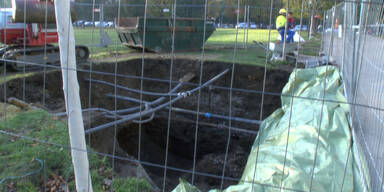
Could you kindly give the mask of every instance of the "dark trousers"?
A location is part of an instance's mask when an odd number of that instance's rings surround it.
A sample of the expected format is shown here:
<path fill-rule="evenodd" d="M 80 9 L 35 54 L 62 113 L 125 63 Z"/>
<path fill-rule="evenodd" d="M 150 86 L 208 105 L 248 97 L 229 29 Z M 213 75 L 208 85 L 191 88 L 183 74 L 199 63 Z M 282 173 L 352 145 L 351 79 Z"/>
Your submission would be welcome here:
<path fill-rule="evenodd" d="M 290 30 L 287 30 L 287 37 L 288 35 L 286 42 L 289 43 L 293 42 L 293 38 L 295 34 L 295 32 Z M 284 43 L 285 35 L 285 29 L 279 29 L 278 31 L 281 37 L 281 43 Z"/>

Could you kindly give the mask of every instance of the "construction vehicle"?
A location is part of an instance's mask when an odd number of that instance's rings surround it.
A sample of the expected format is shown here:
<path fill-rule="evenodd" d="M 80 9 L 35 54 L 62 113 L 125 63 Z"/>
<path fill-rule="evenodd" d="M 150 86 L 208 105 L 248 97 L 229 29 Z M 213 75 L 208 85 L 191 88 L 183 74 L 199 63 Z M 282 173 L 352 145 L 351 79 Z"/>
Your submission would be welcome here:
<path fill-rule="evenodd" d="M 0 41 L 1 45 L 0 52 L 1 63 L 6 64 L 7 68 L 14 70 L 37 69 L 41 68 L 47 64 L 50 65 L 58 65 L 60 62 L 59 47 L 55 45 L 59 40 L 55 22 L 55 17 L 50 15 L 54 14 L 53 1 L 48 2 L 41 0 L 12 0 L 12 8 L 3 8 L 0 12 Z M 76 57 L 78 62 L 83 62 L 87 60 L 89 56 L 89 49 L 85 46 L 76 46 Z M 24 6 L 19 6 L 22 2 Z M 25 11 L 27 6 L 28 12 Z"/>

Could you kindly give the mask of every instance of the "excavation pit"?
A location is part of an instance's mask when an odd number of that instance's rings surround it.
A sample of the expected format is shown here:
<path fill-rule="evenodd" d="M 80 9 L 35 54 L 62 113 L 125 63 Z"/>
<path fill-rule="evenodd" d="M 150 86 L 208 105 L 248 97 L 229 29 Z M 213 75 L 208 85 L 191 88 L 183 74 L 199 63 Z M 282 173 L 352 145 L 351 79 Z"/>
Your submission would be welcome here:
<path fill-rule="evenodd" d="M 288 78 L 290 73 L 279 70 L 267 70 L 264 100 L 261 106 L 264 74 L 264 68 L 255 66 L 241 65 L 235 65 L 232 94 L 228 88 L 231 86 L 231 68 L 232 64 L 206 61 L 204 65 L 202 83 L 207 82 L 225 70 L 230 69 L 227 73 L 208 86 L 201 89 L 200 108 L 201 115 L 197 116 L 198 92 L 195 93 L 172 104 L 172 113 L 169 115 L 169 108 L 164 108 L 154 113 L 153 119 L 147 123 L 142 124 L 140 141 L 140 160 L 146 172 L 150 178 L 158 187 L 162 188 L 167 144 L 167 131 L 169 126 L 166 188 L 168 192 L 177 185 L 179 177 L 191 182 L 194 162 L 195 158 L 195 173 L 194 182 L 202 191 L 220 187 L 227 143 L 230 138 L 225 171 L 224 187 L 237 183 L 236 179 L 240 178 L 246 162 L 249 151 L 256 136 L 259 126 L 254 120 L 259 120 L 262 105 L 264 119 L 280 106 L 280 93 Z M 114 87 L 88 80 L 91 79 L 111 83 L 134 89 L 140 90 L 142 60 L 138 59 L 125 62 L 99 64 L 92 66 L 92 74 L 87 68 L 78 72 L 82 108 L 101 108 L 113 111 L 115 107 L 115 98 L 106 96 L 115 92 Z M 26 102 L 32 103 L 53 113 L 65 111 L 61 74 L 58 70 L 45 73 L 40 73 L 21 79 L 16 79 L 6 83 L 6 96 L 22 99 L 24 94 Z M 143 91 L 165 93 L 169 92 L 169 84 L 171 61 L 160 59 L 146 59 L 144 67 Z M 139 125 L 132 122 L 127 122 L 116 125 L 117 134 L 116 143 L 116 155 L 127 157 L 131 159 L 138 159 L 139 139 Z M 176 93 L 189 91 L 197 87 L 200 79 L 200 61 L 194 60 L 177 59 L 173 62 L 172 81 L 173 88 L 178 84 L 178 80 L 191 73 L 194 77 L 180 87 Z M 104 153 L 113 154 L 114 134 L 114 125 L 98 132 L 92 133 L 89 142 L 95 151 Z M 113 121 L 102 112 L 96 110 L 88 113 L 84 113 L 85 126 L 87 129 Z M 131 161 L 117 160 L 116 171 L 123 176 L 134 176 L 125 165 Z M 120 100 L 116 100 L 116 109 L 124 109 L 138 106 L 138 103 Z M 139 94 L 117 88 L 116 93 L 122 96 L 139 99 Z M 143 100 L 148 101 L 156 100 L 160 96 L 143 95 Z M 195 138 L 197 117 L 199 119 L 197 141 Z M 4 89 L 0 89 L 1 98 L 4 94 Z M 232 121 L 229 121 L 230 105 Z M 231 125 L 231 135 L 229 136 L 229 127 Z M 172 118 L 168 127 L 169 116 Z M 165 102 L 169 100 L 167 96 Z"/>
<path fill-rule="evenodd" d="M 168 167 L 167 172 L 166 186 L 169 191 L 178 184 L 178 178 L 182 178 L 190 181 L 193 175 L 184 171 L 193 172 L 193 165 L 195 159 L 196 173 L 194 180 L 197 186 L 204 190 L 220 187 L 221 179 L 202 175 L 207 174 L 221 176 L 223 167 L 229 131 L 227 127 L 203 123 L 198 126 L 196 149 L 196 158 L 194 158 L 195 150 L 195 141 L 196 123 L 184 117 L 177 117 L 177 115 L 172 115 L 169 130 L 169 136 L 167 140 L 168 122 L 168 118 L 159 118 L 155 119 L 149 123 L 142 124 L 141 129 L 141 136 L 140 140 L 141 144 L 140 159 L 141 161 Z M 237 178 L 241 176 L 251 145 L 256 134 L 244 133 L 233 131 L 231 133 L 228 157 L 228 163 L 226 167 L 226 177 Z M 119 129 L 118 136 L 118 141 L 119 145 L 124 151 L 138 159 L 139 129 L 139 124 L 131 124 L 126 127 Z M 162 186 L 164 173 L 163 167 L 153 166 L 155 165 L 143 164 L 144 167 L 151 178 L 158 186 Z M 236 182 L 229 180 L 225 180 L 224 185 L 234 184 Z"/>

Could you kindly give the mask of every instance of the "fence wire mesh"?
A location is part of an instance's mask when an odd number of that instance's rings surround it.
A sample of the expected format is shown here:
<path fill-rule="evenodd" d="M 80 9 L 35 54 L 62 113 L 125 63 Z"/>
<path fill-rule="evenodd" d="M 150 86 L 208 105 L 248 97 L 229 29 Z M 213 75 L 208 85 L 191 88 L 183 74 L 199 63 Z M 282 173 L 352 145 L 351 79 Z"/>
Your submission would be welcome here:
<path fill-rule="evenodd" d="M 363 107 L 356 105 L 351 105 L 352 116 L 351 121 L 356 142 L 360 143 L 367 159 L 371 181 L 372 191 L 383 191 L 383 145 L 382 141 L 384 116 L 383 111 L 384 104 L 382 99 L 383 93 L 383 78 L 384 74 L 383 61 L 383 47 L 384 43 L 383 38 L 383 1 L 361 1 L 357 2 L 347 1 L 334 7 L 325 13 L 325 29 L 323 44 L 323 52 L 330 56 L 331 60 L 341 68 L 344 82 L 347 99 L 350 103 L 366 105 L 370 107 Z M 327 47 L 332 47 L 331 51 L 328 53 Z"/>
<path fill-rule="evenodd" d="M 258 6 L 250 1 L 196 1 L 176 0 L 161 4 L 156 1 L 100 1 L 74 2 L 76 19 L 73 24 L 77 47 L 86 46 L 89 50 L 89 60 L 78 60 L 77 68 L 66 68 L 59 66 L 57 42 L 48 42 L 49 32 L 57 30 L 47 21 L 50 17 L 48 7 L 42 13 L 45 22 L 37 24 L 27 22 L 28 0 L 15 0 L 21 3 L 24 22 L 13 23 L 8 4 L 4 0 L 1 6 L 1 37 L 5 43 L 7 38 L 19 35 L 16 41 L 2 44 L 2 74 L 0 138 L 0 159 L 5 163 L 0 166 L 0 191 L 75 191 L 74 167 L 71 161 L 71 151 L 79 151 L 88 154 L 92 184 L 87 191 L 133 191 L 171 191 L 182 178 L 204 191 L 215 188 L 222 190 L 231 185 L 248 181 L 241 178 L 248 154 L 257 135 L 262 121 L 281 105 L 281 96 L 290 98 L 292 102 L 301 99 L 325 103 L 337 101 L 326 100 L 325 82 L 322 98 L 300 97 L 280 94 L 293 68 L 303 68 L 310 58 L 315 58 L 321 48 L 342 70 L 348 101 L 352 108 L 352 123 L 357 139 L 362 145 L 367 157 L 374 191 L 382 191 L 383 173 L 381 142 L 383 120 L 383 79 L 381 61 L 383 22 L 382 3 L 346 2 L 326 12 L 322 27 L 313 26 L 313 13 L 321 13 L 310 8 L 307 1 L 298 1 L 302 8 L 293 10 L 296 14 L 296 33 L 301 35 L 309 43 L 301 45 L 300 39 L 291 63 L 271 62 L 270 44 L 277 41 L 278 33 L 274 22 L 285 2 L 289 5 L 289 1 L 267 1 Z M 79 81 L 81 101 L 87 145 L 87 149 L 71 148 L 68 133 L 68 120 L 63 92 L 63 83 L 70 80 L 61 78 L 61 74 L 76 70 Z M 290 129 L 284 145 L 284 162 L 280 185 L 253 183 L 262 186 L 268 191 L 306 191 L 297 186 L 284 186 L 283 179 L 290 176 L 286 160 L 289 156 L 288 148 Z M 309 175 L 307 184 L 311 192 L 317 160 L 317 149 L 321 138 L 318 132 L 312 167 L 308 168 Z M 310 26 L 323 31 L 322 38 L 318 35 L 308 39 Z M 39 47 L 30 43 L 42 36 Z M 42 3 L 47 7 L 52 1 L 32 1 Z M 199 49 L 183 50 L 196 44 Z M 75 54 L 86 54 L 79 48 Z M 343 191 L 343 186 L 336 186 L 337 190 Z"/>

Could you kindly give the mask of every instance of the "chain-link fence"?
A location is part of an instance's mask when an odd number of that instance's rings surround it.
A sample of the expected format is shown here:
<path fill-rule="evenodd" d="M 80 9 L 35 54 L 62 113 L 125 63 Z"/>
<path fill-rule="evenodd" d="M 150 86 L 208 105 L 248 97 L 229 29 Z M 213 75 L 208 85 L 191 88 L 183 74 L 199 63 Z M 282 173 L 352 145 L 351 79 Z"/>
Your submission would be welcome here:
<path fill-rule="evenodd" d="M 345 90 L 348 100 L 351 104 L 351 122 L 355 137 L 355 142 L 360 143 L 364 152 L 370 172 L 372 191 L 383 191 L 383 165 L 384 145 L 383 141 L 384 115 L 383 111 L 384 105 L 383 95 L 384 91 L 384 72 L 383 51 L 384 41 L 383 2 L 379 0 L 373 1 L 351 2 L 345 2 L 338 5 L 329 10 L 325 14 L 325 32 L 323 35 L 323 52 L 330 57 L 330 61 L 340 66 L 345 85 Z"/>
<path fill-rule="evenodd" d="M 191 1 L 187 0 L 162 5 L 114 2 L 109 4 L 79 3 L 75 5 L 77 16 L 73 30 L 69 17 L 69 1 L 56 1 L 56 14 L 61 13 L 57 3 L 67 6 L 62 17 L 56 17 L 58 26 L 52 35 L 58 38 L 48 45 L 46 24 L 21 23 L 17 40 L 28 38 L 32 41 L 37 36 L 27 30 L 38 31 L 37 35 L 44 35 L 39 47 L 28 46 L 26 40 L 14 46 L 6 41 L 14 37 L 8 27 L 17 23 L 3 22 L 2 38 L 6 45 L 3 50 L 0 95 L 0 161 L 0 191 L 75 191 L 81 183 L 84 191 L 159 191 L 171 191 L 185 182 L 191 183 L 183 191 L 198 191 L 193 185 L 205 192 L 212 189 L 234 191 L 360 191 L 354 182 L 359 175 L 352 166 L 350 138 L 343 97 L 341 93 L 338 72 L 335 67 L 327 66 L 311 69 L 299 69 L 299 59 L 308 49 L 300 38 L 297 44 L 290 44 L 291 57 L 295 58 L 293 65 L 284 62 L 271 64 L 269 57 L 271 53 L 269 45 L 274 44 L 278 35 L 273 24 L 282 6 L 269 1 L 266 6 L 254 7 L 237 0 L 221 1 L 222 5 L 210 7 L 207 0 L 203 4 L 188 5 L 176 3 Z M 336 10 L 343 10 L 343 6 L 339 6 L 328 13 L 324 36 L 323 48 L 341 62 L 349 58 L 338 55 L 344 48 L 346 30 L 342 30 L 345 22 L 342 14 L 336 16 Z M 304 0 L 296 18 L 296 24 L 304 24 L 298 29 L 308 29 L 311 18 L 303 14 L 313 12 L 304 8 Z M 76 49 L 74 37 L 77 45 L 88 45 L 91 56 L 89 60 L 80 60 L 75 66 L 74 57 L 81 56 L 81 49 Z M 192 26 L 185 26 L 183 21 L 203 21 L 201 37 L 197 40 L 191 38 L 197 33 Z M 127 41 L 137 38 L 144 45 L 136 50 L 123 46 L 120 41 L 124 37 Z M 149 50 L 151 40 L 170 49 L 163 53 L 154 53 Z M 206 42 L 207 29 L 206 24 L 212 25 L 212 19 L 219 29 Z M 184 51 L 176 46 L 187 46 L 197 42 L 202 44 L 197 51 Z M 118 36 L 114 25 L 126 22 L 135 26 L 122 29 L 123 35 Z M 359 104 L 352 106 L 381 111 L 377 104 Z M 77 137 L 82 139 L 86 138 L 83 147 L 71 142 Z M 52 1 L 16 0 L 48 5 Z M 74 157 L 76 152 L 88 156 L 88 160 Z M 162 31 L 149 31 L 161 25 L 165 26 Z M 376 92 L 372 102 L 377 101 L 381 92 Z M 105 43 L 106 33 L 110 36 L 111 44 Z M 73 172 L 83 168 L 82 177 Z M 351 78 L 352 82 L 367 83 L 358 79 Z M 356 37 L 363 42 L 363 31 Z M 360 75 L 362 70 L 349 67 Z M 313 47 L 318 47 L 319 42 L 311 42 Z M 338 107 L 340 113 L 329 112 Z M 75 166 L 88 161 L 86 166 Z M 22 13 L 27 14 L 27 9 L 20 9 Z M 238 182 L 249 186 L 237 186 Z M 105 59 L 102 54 L 110 54 Z M 141 17 L 136 20 L 128 17 Z M 331 117 L 328 112 L 337 114 Z M 357 27 L 351 24 L 351 30 Z"/>
<path fill-rule="evenodd" d="M 91 54 L 91 56 L 110 51 L 112 50 L 108 46 L 114 47 L 114 42 L 119 39 L 115 29 L 117 11 L 121 18 L 130 17 L 142 17 L 144 14 L 144 8 L 147 7 L 146 18 L 168 18 L 170 21 L 174 12 L 177 18 L 185 18 L 204 19 L 204 4 L 186 4 L 178 3 L 175 10 L 174 4 L 157 4 L 153 3 L 149 4 L 138 3 L 122 4 L 112 3 L 114 4 L 100 3 L 83 3 L 75 2 L 74 7 L 76 14 L 76 20 L 74 23 L 77 44 L 82 44 L 96 46 L 96 54 Z M 269 6 L 252 6 L 241 2 L 240 6 L 228 4 L 215 4 L 207 6 L 206 18 L 215 26 L 216 30 L 212 37 L 207 40 L 207 50 L 214 50 L 224 48 L 233 48 L 237 33 L 237 43 L 239 49 L 246 48 L 260 48 L 252 42 L 256 41 L 265 43 L 268 35 L 268 30 L 272 29 L 271 41 L 275 41 L 278 36 L 274 22 L 270 23 L 269 19 L 271 12 Z M 299 29 L 300 20 L 302 20 L 302 37 L 308 37 L 307 31 L 310 25 L 310 20 L 308 15 L 309 9 L 306 7 L 294 15 L 296 30 L 298 33 Z M 281 7 L 275 7 L 272 9 L 272 18 L 276 18 Z M 222 35 L 233 40 L 229 41 L 218 37 Z M 124 51 L 124 46 L 119 45 L 119 50 Z M 300 18 L 300 12 L 305 12 L 304 16 Z"/>

